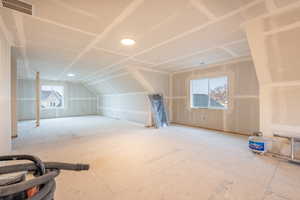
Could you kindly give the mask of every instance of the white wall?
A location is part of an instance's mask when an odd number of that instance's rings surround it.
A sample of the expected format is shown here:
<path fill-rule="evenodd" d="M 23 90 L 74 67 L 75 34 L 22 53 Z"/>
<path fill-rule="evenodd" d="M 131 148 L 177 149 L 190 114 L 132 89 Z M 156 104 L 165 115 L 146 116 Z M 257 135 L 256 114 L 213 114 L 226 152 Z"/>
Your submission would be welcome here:
<path fill-rule="evenodd" d="M 149 122 L 149 117 L 150 113 L 149 104 L 147 96 L 147 92 L 136 93 L 125 93 L 101 95 L 98 98 L 98 113 L 101 115 L 117 119 L 121 119 L 135 122 L 147 125 Z"/>
<path fill-rule="evenodd" d="M 300 8 L 298 7 L 288 12 L 284 12 L 262 19 L 258 19 L 247 24 L 247 34 L 249 39 L 249 43 L 252 53 L 261 89 L 261 100 L 260 113 L 262 121 L 261 122 L 261 129 L 266 136 L 271 136 L 275 133 L 286 134 L 294 133 L 300 136 L 300 119 L 299 115 L 300 111 L 300 57 L 300 29 L 299 25 L 300 19 Z"/>
<path fill-rule="evenodd" d="M 10 101 L 11 89 L 10 84 L 11 84 L 10 80 L 11 78 L 10 71 L 11 65 L 10 67 L 11 55 L 10 57 L 11 49 L 9 44 L 6 40 L 3 34 L 0 29 L 0 154 L 4 154 L 10 151 L 11 147 L 11 105 Z"/>
<path fill-rule="evenodd" d="M 99 92 L 98 99 L 98 113 L 104 116 L 131 121 L 139 123 L 146 125 L 150 125 L 151 121 L 151 110 L 147 94 L 154 93 L 160 93 L 164 95 L 168 100 L 169 84 L 169 74 L 145 69 L 138 69 L 130 68 L 124 71 L 119 75 L 108 78 L 104 81 L 102 81 L 95 85 L 91 85 L 95 90 L 95 91 Z"/>
<path fill-rule="evenodd" d="M 41 118 L 48 118 L 65 117 L 76 116 L 89 115 L 93 115 L 97 114 L 97 98 L 95 94 L 94 94 L 82 84 L 73 82 L 51 81 L 41 80 L 41 85 L 59 85 L 64 86 L 64 109 L 41 109 Z M 17 114 L 18 120 L 31 120 L 35 119 L 35 80 L 23 79 L 18 79 L 17 95 L 17 99 L 18 105 Z"/>
<path fill-rule="evenodd" d="M 213 65 L 203 69 L 196 69 L 192 71 L 177 73 L 172 76 L 172 111 L 172 121 L 177 123 L 202 127 L 207 128 L 227 131 L 245 134 L 249 134 L 259 130 L 259 92 L 258 83 L 253 63 L 250 59 L 243 61 L 236 61 L 217 65 Z M 208 77 L 224 76 L 224 75 L 228 76 L 229 86 L 229 104 L 227 110 L 213 109 L 195 109 L 190 107 L 190 80 Z"/>
<path fill-rule="evenodd" d="M 299 115 L 300 111 L 300 52 L 300 28 L 299 24 L 300 20 L 300 7 L 296 6 L 291 9 L 284 12 L 276 13 L 265 18 L 257 19 L 246 24 L 246 30 L 251 51 L 253 57 L 260 86 L 260 130 L 263 132 L 264 136 L 271 137 L 275 134 L 300 136 L 300 119 Z M 283 139 L 273 138 L 272 151 L 283 154 L 290 154 L 289 142 Z"/>

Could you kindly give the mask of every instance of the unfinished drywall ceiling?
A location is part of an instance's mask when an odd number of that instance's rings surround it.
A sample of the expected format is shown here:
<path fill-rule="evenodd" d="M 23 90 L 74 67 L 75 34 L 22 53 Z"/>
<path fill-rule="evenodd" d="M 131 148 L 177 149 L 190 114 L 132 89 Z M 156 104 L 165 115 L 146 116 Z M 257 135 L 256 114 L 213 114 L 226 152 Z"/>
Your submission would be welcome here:
<path fill-rule="evenodd" d="M 66 0 L 51 0 L 47 1 L 33 0 L 26 1 L 30 3 L 34 6 L 34 13 L 35 15 L 44 19 L 48 19 L 56 22 L 60 24 L 64 24 L 90 33 L 97 34 L 103 32 L 107 26 L 111 24 L 117 15 L 118 16 L 133 0 L 113 0 L 115 1 L 106 0 L 96 1 L 98 0 L 88 1 Z"/>
<path fill-rule="evenodd" d="M 164 1 L 156 0 L 144 1 L 143 5 L 142 5 L 126 19 L 124 21 L 121 25 L 116 28 L 107 36 L 105 40 L 99 42 L 97 45 L 109 49 L 122 53 L 129 53 L 133 55 L 145 49 L 153 46 L 153 42 L 159 43 L 171 37 L 173 37 L 181 33 L 186 30 L 190 29 L 207 21 L 207 17 L 185 1 L 179 0 L 166 0 Z M 132 48 L 124 48 L 119 42 L 120 38 L 125 37 L 134 37 L 138 44 Z M 185 17 L 185 21 L 180 25 L 177 20 L 183 20 Z M 173 31 L 167 30 L 172 29 Z"/>
<path fill-rule="evenodd" d="M 300 1 L 297 0 L 274 0 L 275 4 L 279 7 L 283 7 L 288 5 L 291 4 L 298 2 Z"/>
<path fill-rule="evenodd" d="M 11 34 L 11 40 L 22 56 L 22 61 L 18 61 L 27 72 L 22 74 L 23 78 L 27 78 L 35 71 L 41 71 L 41 78 L 56 80 L 70 80 L 66 75 L 68 73 L 73 73 L 77 76 L 71 80 L 84 81 L 91 78 L 96 79 L 108 70 L 127 66 L 125 62 L 138 62 L 145 67 L 161 70 L 167 65 L 167 71 L 171 72 L 180 70 L 197 65 L 197 61 L 209 64 L 250 55 L 242 25 L 249 20 L 272 12 L 270 6 L 278 10 L 300 3 L 297 1 L 278 1 L 262 0 L 237 0 L 224 2 L 203 0 L 121 0 L 113 1 L 103 0 L 99 1 L 51 0 L 47 1 L 27 0 L 25 1 L 33 4 L 34 10 L 33 16 L 24 14 L 4 8 L 0 8 L 0 15 L 1 27 Z M 122 46 L 119 41 L 124 38 L 131 38 L 136 40 L 136 45 L 131 47 Z M 215 56 L 217 50 L 219 56 Z"/>
<path fill-rule="evenodd" d="M 182 57 L 180 60 L 172 61 L 166 64 L 162 64 L 160 68 L 166 70 L 170 69 L 175 70 L 182 70 L 185 68 L 189 68 L 195 66 L 195 67 L 204 66 L 214 63 L 216 61 L 220 62 L 226 60 L 231 59 L 232 57 L 232 51 L 231 53 L 223 50 L 224 49 L 219 48 L 215 48 L 207 51 L 201 51 L 197 54 L 186 57 Z"/>

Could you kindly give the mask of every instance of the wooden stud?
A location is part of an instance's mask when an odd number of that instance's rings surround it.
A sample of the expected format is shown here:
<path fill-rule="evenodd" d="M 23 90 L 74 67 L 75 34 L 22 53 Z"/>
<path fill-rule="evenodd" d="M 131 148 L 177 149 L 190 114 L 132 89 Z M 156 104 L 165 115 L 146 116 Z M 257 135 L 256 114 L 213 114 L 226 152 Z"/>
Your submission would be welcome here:
<path fill-rule="evenodd" d="M 36 72 L 36 127 L 39 127 L 40 125 L 40 73 L 38 72 Z"/>

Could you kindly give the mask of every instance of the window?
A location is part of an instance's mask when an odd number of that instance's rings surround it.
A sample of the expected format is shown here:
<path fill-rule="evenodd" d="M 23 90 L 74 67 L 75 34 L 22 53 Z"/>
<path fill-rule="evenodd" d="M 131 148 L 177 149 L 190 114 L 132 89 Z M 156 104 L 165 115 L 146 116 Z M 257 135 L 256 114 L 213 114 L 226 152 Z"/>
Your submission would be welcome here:
<path fill-rule="evenodd" d="M 223 109 L 227 109 L 228 102 L 227 98 L 228 94 L 228 78 L 225 76 L 221 76 L 223 77 L 207 78 L 195 80 L 191 80 L 190 84 L 191 98 L 191 107 L 196 108 L 202 108 Z"/>
<path fill-rule="evenodd" d="M 64 108 L 64 87 L 62 86 L 57 86 L 43 85 L 41 88 L 41 108 L 44 109 L 49 109 Z"/>

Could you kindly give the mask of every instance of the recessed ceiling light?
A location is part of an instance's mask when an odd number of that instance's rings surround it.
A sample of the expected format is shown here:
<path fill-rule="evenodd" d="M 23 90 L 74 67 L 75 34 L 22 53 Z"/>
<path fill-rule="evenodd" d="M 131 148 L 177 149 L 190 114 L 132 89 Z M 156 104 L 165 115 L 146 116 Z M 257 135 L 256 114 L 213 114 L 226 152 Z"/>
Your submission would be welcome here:
<path fill-rule="evenodd" d="M 70 73 L 66 75 L 69 77 L 74 77 L 75 75 L 76 74 Z"/>
<path fill-rule="evenodd" d="M 131 39 L 125 38 L 127 39 L 123 39 L 122 38 L 121 43 L 126 46 L 131 46 L 135 44 L 136 42 L 132 39 Z"/>

